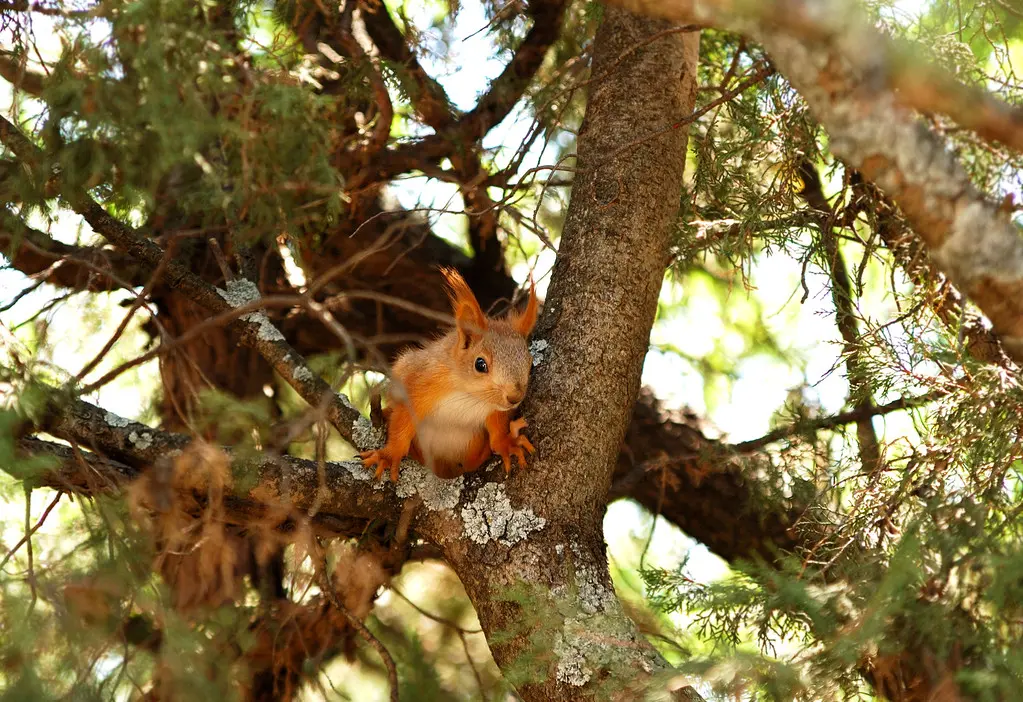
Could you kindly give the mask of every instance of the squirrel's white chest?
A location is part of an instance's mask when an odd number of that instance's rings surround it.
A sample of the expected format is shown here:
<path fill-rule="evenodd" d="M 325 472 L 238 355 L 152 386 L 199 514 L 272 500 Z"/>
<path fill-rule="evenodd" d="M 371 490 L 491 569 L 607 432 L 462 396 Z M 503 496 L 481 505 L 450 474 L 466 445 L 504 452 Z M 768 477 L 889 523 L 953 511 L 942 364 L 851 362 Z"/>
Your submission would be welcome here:
<path fill-rule="evenodd" d="M 416 428 L 417 441 L 425 457 L 436 460 L 449 461 L 461 460 L 465 456 L 467 448 L 474 438 L 484 432 L 486 419 L 495 408 L 467 392 L 454 392 L 441 399 L 435 406 L 430 414 L 420 419 Z"/>

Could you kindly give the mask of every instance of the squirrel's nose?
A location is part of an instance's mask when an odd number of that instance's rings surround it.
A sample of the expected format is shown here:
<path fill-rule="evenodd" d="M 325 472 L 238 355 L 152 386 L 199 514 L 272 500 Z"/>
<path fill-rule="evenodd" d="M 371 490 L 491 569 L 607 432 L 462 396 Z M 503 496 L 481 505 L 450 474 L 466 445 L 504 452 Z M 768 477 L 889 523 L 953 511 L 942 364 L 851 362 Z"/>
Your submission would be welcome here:
<path fill-rule="evenodd" d="M 505 399 L 509 405 L 517 405 L 523 398 L 524 394 L 521 389 L 521 386 L 517 386 L 513 391 L 505 393 Z"/>

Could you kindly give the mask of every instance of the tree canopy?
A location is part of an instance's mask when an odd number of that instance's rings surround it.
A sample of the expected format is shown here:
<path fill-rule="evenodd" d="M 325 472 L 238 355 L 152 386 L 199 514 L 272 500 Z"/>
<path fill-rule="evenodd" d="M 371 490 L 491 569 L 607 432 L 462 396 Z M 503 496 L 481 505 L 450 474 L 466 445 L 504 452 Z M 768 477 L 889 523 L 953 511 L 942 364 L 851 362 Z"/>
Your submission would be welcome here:
<path fill-rule="evenodd" d="M 0 687 L 0 699 L 461 700 L 1014 700 L 1023 682 L 1023 520 L 1023 237 L 1023 8 L 1014 0 L 607 0 L 257 0 L 0 0 Z M 375 480 L 356 454 L 382 443 L 388 363 L 408 344 L 426 342 L 452 322 L 441 268 L 456 268 L 490 314 L 523 306 L 532 279 L 542 300 L 523 415 L 537 453 L 507 476 L 498 461 L 449 481 L 408 459 L 397 483 Z"/>

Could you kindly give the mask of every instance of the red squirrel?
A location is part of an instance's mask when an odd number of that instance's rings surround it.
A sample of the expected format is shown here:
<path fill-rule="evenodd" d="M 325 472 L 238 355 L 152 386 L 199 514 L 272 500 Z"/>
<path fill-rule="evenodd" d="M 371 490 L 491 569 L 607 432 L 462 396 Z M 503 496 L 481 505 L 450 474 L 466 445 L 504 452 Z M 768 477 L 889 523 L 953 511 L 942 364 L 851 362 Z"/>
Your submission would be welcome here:
<path fill-rule="evenodd" d="M 456 323 L 455 328 L 424 346 L 403 351 L 392 365 L 387 416 L 387 442 L 382 448 L 360 453 L 366 467 L 375 466 L 377 479 L 389 468 L 391 480 L 397 482 L 400 462 L 407 455 L 428 466 L 440 478 L 452 478 L 478 469 L 494 453 L 502 458 L 506 472 L 510 472 L 512 455 L 525 467 L 526 453 L 535 449 L 522 430 L 527 424 L 525 419 L 511 420 L 512 413 L 525 396 L 532 361 L 527 342 L 537 319 L 536 287 L 531 286 L 528 303 L 522 312 L 512 311 L 502 318 L 487 318 L 463 277 L 454 269 L 443 269 Z"/>

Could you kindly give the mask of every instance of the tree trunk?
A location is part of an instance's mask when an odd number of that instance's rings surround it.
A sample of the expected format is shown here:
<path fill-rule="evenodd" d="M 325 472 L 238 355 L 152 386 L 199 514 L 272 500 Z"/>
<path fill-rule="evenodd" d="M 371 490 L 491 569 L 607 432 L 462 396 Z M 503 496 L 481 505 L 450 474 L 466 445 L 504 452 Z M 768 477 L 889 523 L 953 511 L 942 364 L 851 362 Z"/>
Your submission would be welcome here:
<path fill-rule="evenodd" d="M 469 481 L 462 521 L 444 520 L 445 527 L 433 529 L 474 604 L 498 664 L 527 700 L 575 700 L 603 696 L 631 700 L 667 666 L 625 615 L 610 580 L 601 525 L 605 501 L 622 440 L 638 394 L 640 376 L 669 253 L 671 231 L 679 209 L 687 140 L 686 130 L 670 128 L 693 110 L 699 35 L 672 33 L 644 42 L 672 25 L 607 7 L 596 39 L 592 73 L 595 78 L 579 138 L 576 181 L 552 283 L 534 342 L 534 375 L 525 410 L 537 451 L 528 469 L 515 471 L 504 484 Z"/>

